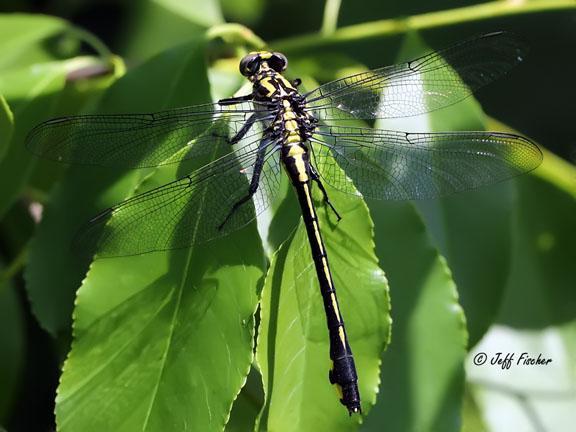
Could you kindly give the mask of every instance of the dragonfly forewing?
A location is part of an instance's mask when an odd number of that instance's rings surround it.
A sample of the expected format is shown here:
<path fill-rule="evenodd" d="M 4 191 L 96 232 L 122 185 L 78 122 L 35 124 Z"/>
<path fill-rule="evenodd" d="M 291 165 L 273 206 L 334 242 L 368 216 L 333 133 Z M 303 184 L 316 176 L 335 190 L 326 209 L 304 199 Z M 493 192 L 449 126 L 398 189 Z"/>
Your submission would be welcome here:
<path fill-rule="evenodd" d="M 449 48 L 428 54 L 414 60 L 401 64 L 389 66 L 353 75 L 322 85 L 305 95 L 308 110 L 324 120 L 346 119 L 352 117 L 360 119 L 378 119 L 408 117 L 422 114 L 452 105 L 468 97 L 474 92 L 500 77 L 522 61 L 528 50 L 527 45 L 516 36 L 505 32 L 498 32 L 483 35 L 457 44 Z M 382 98 L 384 91 L 387 98 Z"/>
<path fill-rule="evenodd" d="M 212 153 L 212 144 L 220 138 L 234 136 L 257 110 L 250 101 L 234 106 L 221 106 L 217 104 L 207 104 L 187 107 L 147 114 L 90 115 L 58 118 L 43 123 L 34 128 L 28 136 L 26 145 L 31 152 L 46 159 L 66 163 L 127 168 L 138 168 L 159 166 L 199 157 Z M 261 114 L 254 119 L 258 122 L 268 120 Z"/>

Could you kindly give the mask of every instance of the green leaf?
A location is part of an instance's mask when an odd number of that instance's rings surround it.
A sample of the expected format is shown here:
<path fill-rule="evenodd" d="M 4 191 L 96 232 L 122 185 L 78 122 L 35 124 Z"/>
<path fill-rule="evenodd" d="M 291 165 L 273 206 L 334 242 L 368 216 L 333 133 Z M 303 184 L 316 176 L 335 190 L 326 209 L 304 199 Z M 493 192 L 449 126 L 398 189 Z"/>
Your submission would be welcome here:
<path fill-rule="evenodd" d="M 234 399 L 245 379 L 252 361 L 253 317 L 258 300 L 256 287 L 262 272 L 262 255 L 255 230 L 251 229 L 201 247 L 169 253 L 156 253 L 133 257 L 100 260 L 94 263 L 77 297 L 74 328 L 75 338 L 71 352 L 66 362 L 57 398 L 57 422 L 60 431 L 143 430 L 222 430 Z"/>
<path fill-rule="evenodd" d="M 330 367 L 329 342 L 322 300 L 305 230 L 301 223 L 293 236 L 280 249 L 273 258 L 266 280 L 261 303 L 261 319 L 256 357 L 263 377 L 266 401 L 260 420 L 260 429 L 281 431 L 296 430 L 355 430 L 360 416 L 349 417 L 327 377 Z M 351 347 L 355 357 L 364 412 L 368 412 L 375 401 L 379 380 L 379 357 L 389 337 L 390 325 L 387 283 L 374 254 L 370 218 L 365 204 L 358 197 L 342 194 L 328 187 L 331 199 L 343 218 L 336 225 L 333 213 L 327 214 L 325 206 L 317 203 L 319 222 L 326 247 Z"/>
<path fill-rule="evenodd" d="M 511 223 L 511 212 L 514 206 L 512 184 L 502 184 L 441 199 L 434 202 L 422 202 L 417 205 L 439 249 L 448 261 L 460 295 L 460 301 L 466 313 L 467 327 L 470 334 L 470 347 L 477 343 L 495 320 L 503 298 L 510 269 L 511 239 L 510 235 Z"/>
<path fill-rule="evenodd" d="M 576 292 L 573 287 L 576 276 L 576 269 L 573 264 L 576 249 L 576 167 L 546 151 L 542 166 L 535 171 L 534 175 L 523 177 L 518 183 L 517 205 L 513 215 L 513 262 L 505 299 L 498 319 L 500 323 L 519 328 L 542 328 L 569 322 L 576 319 Z"/>
<path fill-rule="evenodd" d="M 4 97 L 0 93 L 0 163 L 4 156 L 7 151 L 11 138 L 13 130 L 13 115 Z"/>
<path fill-rule="evenodd" d="M 69 27 L 68 23 L 60 18 L 40 15 L 14 14 L 2 14 L 0 18 L 0 70 L 22 68 L 33 64 L 49 62 L 57 58 L 55 47 L 50 45 L 49 40 L 64 33 Z"/>
<path fill-rule="evenodd" d="M 240 22 L 246 24 L 256 24 L 262 17 L 266 7 L 266 0 L 247 0 L 240 2 L 233 0 L 220 0 L 220 3 L 227 21 L 232 22 Z"/>
<path fill-rule="evenodd" d="M 141 58 L 148 58 L 164 50 L 182 43 L 194 37 L 197 33 L 223 21 L 218 0 L 193 0 L 184 2 L 177 0 L 148 0 L 132 4 L 132 10 L 131 31 L 126 34 L 130 37 L 125 41 L 126 46 L 125 50 L 129 57 Z"/>
<path fill-rule="evenodd" d="M 3 186 L 0 196 L 0 218 L 17 197 L 28 180 L 36 161 L 24 147 L 24 139 L 29 130 L 36 124 L 50 117 L 52 113 L 60 91 L 64 85 L 66 68 L 64 62 L 54 62 L 52 63 L 36 64 L 32 66 L 17 70 L 13 70 L 0 74 L 0 94 L 4 95 L 9 102 L 13 110 L 15 127 L 10 146 L 6 155 L 0 165 L 0 182 Z"/>
<path fill-rule="evenodd" d="M 176 15 L 180 16 L 192 22 L 200 24 L 205 27 L 207 27 L 221 22 L 222 20 L 218 2 L 202 1 L 197 1 L 181 2 L 177 0 L 154 0 L 150 2 L 159 5 L 165 9 L 171 11 Z"/>
<path fill-rule="evenodd" d="M 464 378 L 463 363 L 466 353 L 467 336 L 464 314 L 458 302 L 456 287 L 443 257 L 439 255 L 428 236 L 424 225 L 410 204 L 395 204 L 371 201 L 370 208 L 375 225 L 376 253 L 389 280 L 392 302 L 393 335 L 391 345 L 382 357 L 382 370 L 380 394 L 376 405 L 366 420 L 363 430 L 370 431 L 459 431 L 460 408 Z"/>
<path fill-rule="evenodd" d="M 252 366 L 246 382 L 238 396 L 234 402 L 233 408 L 230 414 L 230 419 L 225 428 L 226 432 L 244 432 L 249 430 L 253 430 L 256 421 L 263 404 L 264 394 L 263 396 L 262 381 L 259 372 Z"/>
<path fill-rule="evenodd" d="M 157 430 L 169 424 L 176 431 L 191 427 L 196 430 L 221 430 L 226 421 L 233 400 L 245 379 L 252 359 L 253 317 L 258 300 L 256 287 L 262 274 L 262 253 L 256 233 L 253 227 L 223 239 L 186 250 L 156 253 L 133 257 L 99 260 L 94 263 L 78 295 L 75 314 L 75 342 L 66 364 L 57 400 L 57 416 L 60 430 Z M 176 168 L 156 172 L 145 184 L 148 189 L 164 183 L 175 174 Z M 109 403 L 116 407 L 112 412 L 105 409 Z M 88 415 L 79 406 L 94 413 Z M 107 415 L 97 414 L 106 411 Z"/>

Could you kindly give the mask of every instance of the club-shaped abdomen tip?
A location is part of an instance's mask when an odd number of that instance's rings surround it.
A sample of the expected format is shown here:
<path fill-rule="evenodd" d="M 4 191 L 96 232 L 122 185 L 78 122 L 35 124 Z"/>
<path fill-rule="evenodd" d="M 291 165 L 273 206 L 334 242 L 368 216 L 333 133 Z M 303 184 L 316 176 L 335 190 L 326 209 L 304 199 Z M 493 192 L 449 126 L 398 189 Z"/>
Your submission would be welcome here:
<path fill-rule="evenodd" d="M 349 416 L 351 416 L 354 414 L 362 414 L 362 411 L 360 405 L 356 405 L 358 406 L 348 406 Z"/>

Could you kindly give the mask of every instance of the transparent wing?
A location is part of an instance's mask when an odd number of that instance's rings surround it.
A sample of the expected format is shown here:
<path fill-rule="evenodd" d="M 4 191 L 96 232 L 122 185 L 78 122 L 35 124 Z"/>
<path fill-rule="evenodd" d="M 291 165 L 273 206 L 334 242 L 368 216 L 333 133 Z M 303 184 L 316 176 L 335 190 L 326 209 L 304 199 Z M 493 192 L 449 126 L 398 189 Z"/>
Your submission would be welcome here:
<path fill-rule="evenodd" d="M 308 109 L 318 117 L 326 120 L 343 118 L 351 116 L 364 119 L 381 118 L 394 118 L 418 115 L 451 105 L 468 97 L 475 91 L 503 75 L 522 60 L 527 51 L 526 45 L 515 36 L 504 32 L 486 34 L 463 42 L 443 50 L 431 53 L 407 63 L 389 66 L 357 74 L 322 85 L 305 95 Z"/>
<path fill-rule="evenodd" d="M 321 128 L 312 144 L 315 163 L 320 174 L 329 184 L 346 192 L 353 193 L 345 178 L 347 174 L 361 193 L 370 198 L 392 200 L 406 200 L 431 198 L 472 189 L 508 179 L 536 168 L 542 160 L 542 153 L 535 144 L 525 138 L 511 134 L 492 132 L 413 133 L 363 128 L 338 127 Z M 346 173 L 334 168 L 336 162 Z"/>
<path fill-rule="evenodd" d="M 43 123 L 35 127 L 28 136 L 26 145 L 31 152 L 41 157 L 55 161 L 91 165 L 134 168 L 151 167 L 193 158 L 212 151 L 211 143 L 218 137 L 233 135 L 245 124 L 249 117 L 258 111 L 257 120 L 266 120 L 266 113 L 256 110 L 251 101 L 231 106 L 220 106 L 216 104 L 204 104 L 148 114 L 93 115 L 57 118 Z"/>
<path fill-rule="evenodd" d="M 253 198 L 238 208 L 221 228 L 234 204 L 247 195 L 249 183 L 257 157 L 259 139 L 243 147 L 239 152 L 229 153 L 180 179 L 134 197 L 104 211 L 91 220 L 79 234 L 75 242 L 76 249 L 91 250 L 95 247 L 99 257 L 135 255 L 153 251 L 182 248 L 207 241 L 213 238 L 226 235 L 246 225 L 269 206 L 279 188 L 280 174 L 279 154 L 275 143 L 269 142 L 262 149 L 265 161 L 257 191 Z"/>

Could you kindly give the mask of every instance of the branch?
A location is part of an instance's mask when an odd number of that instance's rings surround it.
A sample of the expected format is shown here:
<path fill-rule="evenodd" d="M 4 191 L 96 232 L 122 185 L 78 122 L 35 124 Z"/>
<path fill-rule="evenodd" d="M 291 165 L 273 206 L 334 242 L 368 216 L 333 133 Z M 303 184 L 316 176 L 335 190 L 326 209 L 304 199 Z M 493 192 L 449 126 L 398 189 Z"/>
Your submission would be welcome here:
<path fill-rule="evenodd" d="M 404 18 L 388 19 L 343 27 L 331 33 L 317 34 L 312 34 L 280 40 L 270 44 L 276 50 L 292 53 L 299 50 L 324 47 L 358 40 L 399 34 L 411 30 L 424 30 L 453 25 L 502 17 L 549 11 L 568 9 L 576 9 L 576 0 L 537 0 L 531 1 L 510 0 L 506 1 L 497 1 L 449 10 L 427 13 Z"/>

